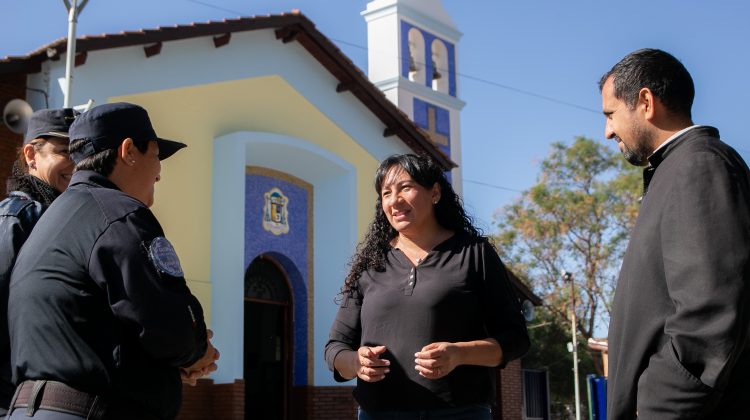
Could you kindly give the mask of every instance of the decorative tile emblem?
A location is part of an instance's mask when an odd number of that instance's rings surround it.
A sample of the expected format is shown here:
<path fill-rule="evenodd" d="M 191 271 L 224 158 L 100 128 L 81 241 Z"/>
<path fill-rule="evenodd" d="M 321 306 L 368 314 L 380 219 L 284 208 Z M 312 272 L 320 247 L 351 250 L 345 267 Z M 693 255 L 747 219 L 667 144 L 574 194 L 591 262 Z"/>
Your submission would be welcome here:
<path fill-rule="evenodd" d="M 289 198 L 284 195 L 280 189 L 273 188 L 264 194 L 263 223 L 263 228 L 275 235 L 285 234 L 289 232 L 288 209 Z"/>

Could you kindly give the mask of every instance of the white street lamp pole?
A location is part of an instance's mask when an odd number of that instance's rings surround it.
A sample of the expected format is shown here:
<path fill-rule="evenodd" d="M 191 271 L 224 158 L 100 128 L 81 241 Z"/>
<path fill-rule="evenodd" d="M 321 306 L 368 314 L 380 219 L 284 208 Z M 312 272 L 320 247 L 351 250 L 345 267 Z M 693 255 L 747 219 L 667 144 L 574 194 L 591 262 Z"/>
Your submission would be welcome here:
<path fill-rule="evenodd" d="M 63 0 L 64 3 L 68 12 L 68 34 L 67 45 L 66 68 L 66 79 L 64 97 L 64 108 L 69 108 L 71 99 L 72 89 L 73 70 L 75 65 L 76 45 L 76 26 L 78 14 L 83 10 L 88 0 L 82 0 L 80 5 L 78 5 L 78 0 L 72 0 L 72 5 L 69 0 Z"/>
<path fill-rule="evenodd" d="M 580 407 L 579 384 L 578 364 L 577 347 L 576 321 L 575 306 L 575 295 L 573 277 L 572 273 L 563 270 L 563 279 L 570 282 L 571 292 L 571 323 L 572 345 L 572 350 L 574 369 L 574 381 L 575 403 L 575 410 L 576 420 L 580 420 Z"/>

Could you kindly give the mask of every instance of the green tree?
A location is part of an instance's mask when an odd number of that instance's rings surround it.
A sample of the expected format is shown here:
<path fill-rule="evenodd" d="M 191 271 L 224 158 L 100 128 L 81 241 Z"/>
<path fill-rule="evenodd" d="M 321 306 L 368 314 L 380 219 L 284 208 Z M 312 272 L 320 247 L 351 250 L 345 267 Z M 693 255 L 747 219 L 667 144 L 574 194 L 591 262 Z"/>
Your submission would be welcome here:
<path fill-rule="evenodd" d="M 523 193 L 518 201 L 506 207 L 496 215 L 499 229 L 495 239 L 504 260 L 512 270 L 543 298 L 545 306 L 555 324 L 570 327 L 570 286 L 564 281 L 561 273 L 563 269 L 574 273 L 575 294 L 576 328 L 583 343 L 594 335 L 598 322 L 608 323 L 612 296 L 623 253 L 638 211 L 641 188 L 641 169 L 630 166 L 617 152 L 609 149 L 604 143 L 578 136 L 571 145 L 553 142 L 551 153 L 542 162 L 537 184 Z"/>

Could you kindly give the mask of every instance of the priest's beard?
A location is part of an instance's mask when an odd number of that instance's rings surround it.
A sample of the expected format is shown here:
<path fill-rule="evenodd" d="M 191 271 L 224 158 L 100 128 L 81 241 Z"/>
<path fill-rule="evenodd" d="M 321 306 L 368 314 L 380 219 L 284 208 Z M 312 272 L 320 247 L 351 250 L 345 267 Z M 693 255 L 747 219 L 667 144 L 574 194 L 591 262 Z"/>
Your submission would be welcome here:
<path fill-rule="evenodd" d="M 652 146 L 653 142 L 653 134 L 643 128 L 644 127 L 637 126 L 633 128 L 630 138 L 635 139 L 635 146 L 631 148 L 625 142 L 621 140 L 622 147 L 621 152 L 626 160 L 633 165 L 638 166 L 646 166 L 648 163 L 648 158 L 654 151 Z"/>

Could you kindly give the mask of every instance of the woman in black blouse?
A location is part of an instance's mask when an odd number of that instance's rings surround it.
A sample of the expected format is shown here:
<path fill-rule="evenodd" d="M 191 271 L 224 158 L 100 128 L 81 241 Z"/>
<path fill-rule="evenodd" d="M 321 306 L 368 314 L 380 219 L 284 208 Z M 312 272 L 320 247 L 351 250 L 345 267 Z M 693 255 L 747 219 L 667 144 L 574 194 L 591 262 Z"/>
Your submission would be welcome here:
<path fill-rule="evenodd" d="M 472 224 L 441 168 L 427 158 L 413 155 L 397 155 L 383 161 L 376 173 L 375 186 L 378 195 L 376 213 L 364 240 L 358 247 L 342 291 L 342 301 L 325 349 L 325 358 L 337 381 L 358 380 L 354 395 L 360 406 L 359 419 L 419 419 L 427 415 L 431 419 L 490 419 L 490 407 L 495 401 L 495 369 L 524 354 L 530 344 L 518 301 L 510 286 L 505 268 L 494 249 Z"/>

